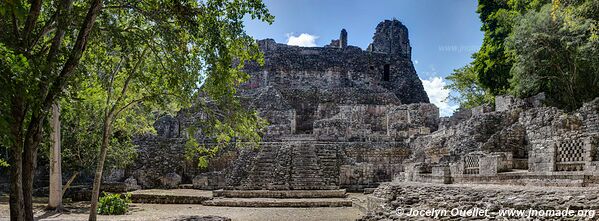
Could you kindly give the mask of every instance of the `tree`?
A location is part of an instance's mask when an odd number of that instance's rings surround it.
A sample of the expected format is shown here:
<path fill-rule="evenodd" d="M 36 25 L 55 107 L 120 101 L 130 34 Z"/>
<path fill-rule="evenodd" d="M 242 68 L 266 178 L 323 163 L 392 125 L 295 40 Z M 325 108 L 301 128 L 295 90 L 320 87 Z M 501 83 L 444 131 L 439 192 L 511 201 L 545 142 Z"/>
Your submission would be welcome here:
<path fill-rule="evenodd" d="M 512 77 L 510 71 L 514 61 L 512 55 L 506 52 L 505 41 L 512 31 L 516 18 L 527 11 L 532 11 L 537 10 L 543 5 L 551 1 L 547 0 L 512 0 L 508 1 L 486 0 L 479 0 L 477 12 L 479 13 L 482 24 L 481 29 L 484 33 L 483 43 L 479 51 L 473 55 L 474 60 L 472 63 L 474 71 L 477 73 L 479 82 L 483 89 L 494 96 L 508 93 L 510 86 L 509 80 Z"/>
<path fill-rule="evenodd" d="M 460 108 L 472 108 L 480 105 L 485 104 L 493 103 L 493 96 L 481 86 L 477 74 L 471 64 L 456 70 L 446 78 L 450 83 L 444 87 L 458 93 L 456 95 L 452 95 L 448 98 L 460 104 Z"/>
<path fill-rule="evenodd" d="M 52 147 L 50 151 L 50 158 L 49 156 L 50 164 L 50 176 L 49 193 L 49 197 L 48 208 L 53 209 L 62 210 L 62 183 L 61 150 L 61 137 L 60 114 L 60 105 L 61 104 L 57 103 L 52 106 L 52 117 L 51 122 L 52 134 L 51 132 Z"/>
<path fill-rule="evenodd" d="M 43 137 L 43 129 L 52 105 L 77 82 L 81 82 L 90 77 L 79 68 L 80 61 L 90 41 L 108 44 L 107 39 L 101 40 L 102 34 L 91 36 L 91 32 L 102 31 L 94 28 L 98 17 L 107 28 L 114 24 L 116 18 L 144 18 L 133 22 L 144 22 L 160 31 L 160 35 L 123 35 L 141 40 L 148 36 L 145 44 L 150 53 L 163 59 L 153 61 L 158 65 L 169 63 L 169 67 L 179 67 L 169 74 L 182 70 L 186 73 L 203 73 L 205 77 L 202 85 L 197 78 L 161 78 L 171 85 L 177 85 L 177 91 L 193 91 L 199 87 L 217 101 L 221 96 L 231 96 L 235 94 L 234 86 L 248 77 L 239 70 L 245 60 L 255 58 L 258 52 L 255 42 L 243 32 L 243 16 L 249 13 L 251 17 L 271 22 L 272 18 L 260 0 L 234 1 L 213 0 L 200 2 L 192 1 L 172 3 L 168 1 L 139 2 L 135 1 L 108 1 L 106 7 L 101 0 L 83 1 L 63 0 L 53 2 L 29 1 L 0 1 L 0 25 L 8 28 L 0 34 L 0 87 L 3 103 L 0 107 L 1 117 L 0 130 L 8 136 L 2 137 L 2 145 L 10 148 L 11 184 L 10 207 L 11 220 L 33 220 L 32 200 L 33 174 L 37 160 L 37 152 Z M 114 107 L 104 115 L 103 146 L 105 150 L 111 133 L 112 118 L 130 107 L 128 103 L 134 104 L 143 101 L 140 97 L 120 96 L 107 105 Z M 165 50 L 154 50 L 150 46 L 157 43 L 163 45 Z M 131 29 L 120 32 L 111 32 L 119 37 Z M 233 58 L 238 58 L 240 62 L 233 68 Z M 125 58 L 139 58 L 140 54 L 136 53 Z M 130 65 L 128 74 L 136 76 Z M 182 53 L 168 54 L 174 50 Z M 128 65 L 140 62 L 135 60 Z M 106 75 L 110 73 L 95 72 Z"/>
<path fill-rule="evenodd" d="M 42 130 L 49 111 L 68 83 L 72 78 L 81 57 L 87 45 L 89 34 L 102 7 L 102 0 L 95 0 L 79 4 L 73 11 L 73 0 L 62 0 L 55 4 L 34 0 L 30 2 L 18 1 L 2 1 L 0 9 L 1 14 L 0 25 L 5 28 L 0 37 L 2 51 L 2 79 L 0 83 L 2 90 L 2 100 L 7 101 L 8 105 L 2 106 L 3 128 L 10 135 L 2 142 L 10 147 L 11 182 L 10 205 L 11 220 L 33 220 L 31 191 L 33 186 L 33 177 L 38 148 L 42 140 Z M 25 68 L 15 69 L 15 65 L 21 65 Z"/>
<path fill-rule="evenodd" d="M 511 72 L 513 76 L 512 83 L 512 93 L 521 97 L 530 96 L 542 92 L 546 92 L 551 105 L 571 110 L 578 108 L 585 102 L 599 96 L 599 43 L 597 27 L 599 23 L 597 17 L 599 2 L 589 0 L 563 4 L 558 1 L 546 5 L 539 11 L 532 11 L 522 16 L 516 24 L 513 32 L 508 40 L 508 48 L 516 59 Z"/>
<path fill-rule="evenodd" d="M 143 118 L 153 111 L 164 110 L 166 106 L 189 106 L 199 95 L 219 103 L 228 105 L 228 110 L 239 106 L 236 96 L 235 88 L 250 76 L 240 70 L 248 60 L 261 60 L 261 55 L 254 39 L 244 33 L 242 19 L 247 14 L 271 23 L 273 18 L 268 13 L 260 1 L 212 1 L 200 2 L 192 1 L 172 3 L 167 1 L 157 3 L 138 2 L 122 5 L 109 5 L 99 22 L 97 31 L 93 33 L 97 40 L 91 44 L 93 49 L 88 52 L 84 58 L 82 70 L 88 76 L 81 81 L 86 89 L 95 90 L 92 94 L 102 100 L 102 136 L 92 193 L 91 207 L 89 220 L 96 220 L 96 211 L 105 160 L 116 128 L 121 128 L 126 134 L 137 129 L 132 122 L 136 120 L 149 126 L 150 121 Z M 256 120 L 252 115 L 232 115 L 241 117 L 236 120 L 248 119 L 249 125 Z"/>

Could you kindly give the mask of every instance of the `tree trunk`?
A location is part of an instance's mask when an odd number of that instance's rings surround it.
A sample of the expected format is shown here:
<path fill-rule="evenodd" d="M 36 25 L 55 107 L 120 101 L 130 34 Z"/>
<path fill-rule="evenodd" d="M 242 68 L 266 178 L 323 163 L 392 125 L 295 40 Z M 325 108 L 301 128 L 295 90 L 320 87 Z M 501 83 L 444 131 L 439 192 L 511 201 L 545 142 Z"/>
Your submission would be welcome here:
<path fill-rule="evenodd" d="M 64 196 L 64 195 L 68 189 L 71 185 L 72 183 L 79 174 L 80 172 L 78 171 L 74 173 L 64 186 L 62 190 L 61 195 Z"/>
<path fill-rule="evenodd" d="M 49 196 L 48 209 L 53 209 L 62 210 L 62 182 L 61 159 L 61 136 L 60 113 L 60 105 L 58 102 L 52 106 L 52 120 L 51 125 L 53 130 L 51 136 L 53 142 L 52 147 L 53 147 L 50 153 L 50 177 Z"/>
<path fill-rule="evenodd" d="M 11 135 L 14 140 L 13 141 L 10 150 L 10 178 L 11 183 L 10 190 L 10 197 L 9 201 L 10 207 L 10 221 L 20 221 L 25 220 L 24 207 L 24 198 L 22 181 L 23 175 L 22 164 L 23 130 L 22 126 L 24 117 L 24 109 L 23 100 L 19 97 L 14 97 L 12 101 L 11 113 L 13 122 L 11 122 Z"/>
<path fill-rule="evenodd" d="M 102 142 L 100 152 L 100 156 L 98 159 L 94 181 L 93 186 L 91 202 L 90 210 L 89 221 L 96 221 L 97 217 L 97 207 L 100 191 L 101 182 L 103 170 L 108 148 L 111 131 L 112 112 L 106 115 L 104 120 Z"/>
<path fill-rule="evenodd" d="M 44 118 L 38 115 L 34 114 L 31 118 L 28 129 L 26 135 L 23 147 L 23 167 L 22 165 L 23 173 L 22 181 L 23 187 L 23 194 L 25 214 L 25 220 L 30 221 L 34 221 L 33 212 L 33 205 L 32 194 L 34 177 L 37 160 L 37 150 L 42 138 L 42 126 L 44 122 Z"/>

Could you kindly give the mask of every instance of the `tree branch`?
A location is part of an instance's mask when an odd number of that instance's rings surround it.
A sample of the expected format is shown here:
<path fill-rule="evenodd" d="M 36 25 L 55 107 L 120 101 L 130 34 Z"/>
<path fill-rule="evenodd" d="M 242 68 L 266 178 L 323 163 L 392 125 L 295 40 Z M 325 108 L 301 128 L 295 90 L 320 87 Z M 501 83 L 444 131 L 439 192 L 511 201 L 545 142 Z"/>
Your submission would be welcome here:
<path fill-rule="evenodd" d="M 43 28 L 41 30 L 35 37 L 27 49 L 27 50 L 31 50 L 39 41 L 43 35 L 45 35 L 51 31 L 51 27 L 53 26 L 54 22 L 56 19 L 58 12 L 56 12 L 45 24 Z"/>
<path fill-rule="evenodd" d="M 14 11 L 14 8 L 12 11 L 12 17 L 13 31 L 17 40 L 17 42 L 20 37 L 18 26 L 18 21 L 16 15 Z"/>
<path fill-rule="evenodd" d="M 122 88 L 120 96 L 117 99 L 113 105 L 110 111 L 110 114 L 114 113 L 115 110 L 117 105 L 123 100 L 126 95 L 130 81 L 132 80 L 135 75 L 137 70 L 145 58 L 146 50 L 147 52 L 148 47 L 145 47 L 140 57 L 139 57 L 137 62 L 131 71 L 131 72 L 125 81 L 123 88 Z"/>
<path fill-rule="evenodd" d="M 32 0 L 31 3 L 30 11 L 27 17 L 23 33 L 27 36 L 23 38 L 23 40 L 22 44 L 23 48 L 29 48 L 29 40 L 32 31 L 35 26 L 36 23 L 39 16 L 42 4 L 41 5 L 41 0 Z"/>
<path fill-rule="evenodd" d="M 101 12 L 103 0 L 94 0 L 92 1 L 85 19 L 81 26 L 78 37 L 66 63 L 64 65 L 59 75 L 52 84 L 51 88 L 49 92 L 45 97 L 45 100 L 42 107 L 43 109 L 47 109 L 54 101 L 56 97 L 65 86 L 70 77 L 73 73 L 80 60 L 81 57 L 86 48 L 88 40 L 89 35 L 91 31 L 96 20 L 97 15 Z"/>

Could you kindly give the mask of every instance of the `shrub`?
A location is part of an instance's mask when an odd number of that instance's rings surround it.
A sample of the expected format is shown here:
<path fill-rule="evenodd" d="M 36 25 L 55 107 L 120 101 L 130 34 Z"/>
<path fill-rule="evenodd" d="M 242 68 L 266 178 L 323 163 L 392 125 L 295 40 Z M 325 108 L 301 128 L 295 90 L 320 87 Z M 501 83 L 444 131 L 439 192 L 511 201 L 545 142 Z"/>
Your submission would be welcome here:
<path fill-rule="evenodd" d="M 123 215 L 128 211 L 129 205 L 131 202 L 129 193 L 124 195 L 124 199 L 121 194 L 110 194 L 104 192 L 104 196 L 99 199 L 98 208 L 98 214 L 107 215 Z"/>

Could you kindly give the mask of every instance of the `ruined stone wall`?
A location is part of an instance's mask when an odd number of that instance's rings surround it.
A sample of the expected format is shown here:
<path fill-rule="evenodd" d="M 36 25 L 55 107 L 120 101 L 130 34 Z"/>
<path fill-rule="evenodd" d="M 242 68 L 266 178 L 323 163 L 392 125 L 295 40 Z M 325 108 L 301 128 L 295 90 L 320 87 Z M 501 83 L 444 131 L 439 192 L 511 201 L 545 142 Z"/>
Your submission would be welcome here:
<path fill-rule="evenodd" d="M 407 58 L 411 58 L 411 47 L 409 41 L 408 31 L 407 27 L 402 24 L 397 20 L 386 20 L 378 24 L 376 28 L 376 32 L 373 38 L 373 43 L 369 45 L 368 50 L 373 52 L 393 54 L 397 54 Z"/>
<path fill-rule="evenodd" d="M 295 133 L 311 133 L 313 129 L 313 123 L 318 117 L 319 105 L 328 103 L 353 105 L 358 104 L 376 105 L 422 103 L 428 103 L 429 101 L 410 59 L 408 47 L 410 49 L 406 28 L 398 20 L 381 22 L 373 39 L 373 44 L 379 49 L 366 51 L 354 46 L 347 46 L 347 32 L 343 30 L 338 41 L 334 42 L 329 47 L 302 47 L 279 44 L 271 39 L 262 40 L 258 42 L 264 54 L 265 62 L 263 67 L 253 63 L 246 65 L 246 71 L 251 74 L 251 79 L 242 85 L 242 92 L 251 97 L 255 95 L 257 90 L 270 86 L 269 93 L 282 95 L 282 99 L 288 103 L 295 112 Z"/>
<path fill-rule="evenodd" d="M 326 105 L 319 106 L 318 116 L 327 117 L 314 122 L 314 135 L 317 139 L 322 140 L 359 141 L 371 140 L 374 141 L 401 141 L 411 137 L 430 133 L 432 131 L 436 130 L 438 115 L 438 110 L 434 105 L 428 104 L 414 104 L 410 105 L 339 105 L 331 108 L 332 105 Z"/>
<path fill-rule="evenodd" d="M 580 109 L 569 113 L 554 107 L 543 106 L 543 94 L 525 99 L 503 96 L 497 98 L 495 111 L 485 110 L 489 108 L 480 107 L 484 111 L 459 112 L 457 116 L 442 121 L 440 129 L 428 135 L 418 137 L 410 143 L 412 154 L 406 162 L 403 176 L 405 180 L 432 182 L 439 181 L 442 177 L 429 174 L 421 168 L 434 167 L 450 168 L 451 182 L 536 185 L 581 186 L 597 185 L 599 172 L 597 155 L 599 147 L 599 137 L 595 129 L 596 128 L 599 105 L 599 99 L 584 104 Z"/>
<path fill-rule="evenodd" d="M 332 189 L 341 187 L 356 190 L 377 185 L 381 182 L 388 181 L 403 170 L 402 162 L 410 155 L 408 140 L 430 133 L 438 129 L 438 108 L 430 103 L 410 59 L 411 49 L 409 44 L 407 28 L 397 20 L 385 20 L 377 26 L 369 51 L 347 45 L 348 31 L 342 30 L 339 38 L 326 47 L 301 47 L 279 44 L 271 39 L 257 41 L 264 55 L 264 66 L 249 62 L 244 68 L 251 78 L 239 88 L 239 94 L 247 108 L 254 109 L 269 122 L 259 149 L 248 148 L 228 151 L 212 159 L 208 170 L 188 169 L 182 158 L 186 126 L 203 116 L 199 110 L 188 110 L 174 118 L 166 117 L 158 121 L 156 127 L 159 135 L 138 140 L 142 156 L 131 170 L 143 187 L 159 187 L 166 173 L 177 173 L 185 183 L 191 179 L 195 188 L 210 189 L 220 188 L 239 189 Z M 162 154 L 164 150 L 170 150 L 169 154 Z"/>

